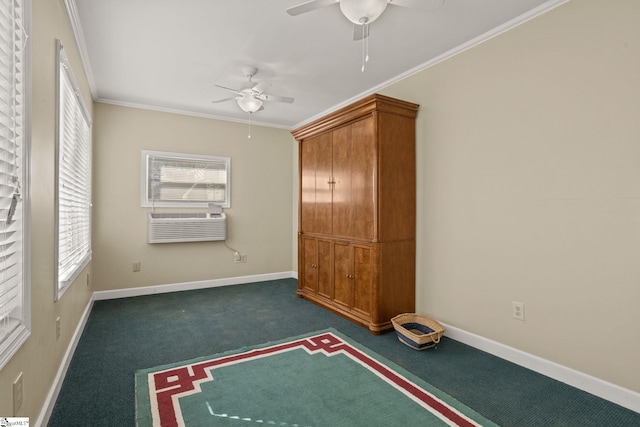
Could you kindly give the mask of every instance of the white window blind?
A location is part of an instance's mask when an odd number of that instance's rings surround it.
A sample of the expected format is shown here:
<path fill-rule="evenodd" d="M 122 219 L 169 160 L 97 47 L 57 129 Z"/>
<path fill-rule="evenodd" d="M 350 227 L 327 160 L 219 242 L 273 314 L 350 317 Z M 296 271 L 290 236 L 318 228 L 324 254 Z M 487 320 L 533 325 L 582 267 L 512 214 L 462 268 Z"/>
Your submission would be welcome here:
<path fill-rule="evenodd" d="M 28 217 L 28 148 L 27 104 L 30 100 L 28 94 L 29 81 L 27 46 L 28 14 L 26 10 L 30 4 L 24 0 L 0 0 L 0 370 L 30 334 L 30 319 L 29 310 L 30 294 L 28 264 L 28 250 L 29 244 L 27 219 Z"/>
<path fill-rule="evenodd" d="M 58 40 L 58 128 L 57 151 L 57 244 L 57 271 L 58 281 L 56 289 L 56 298 L 60 297 L 91 259 L 91 121 L 64 49 Z"/>
<path fill-rule="evenodd" d="M 142 150 L 142 207 L 195 207 L 208 206 L 208 203 L 214 203 L 226 208 L 230 207 L 230 157 L 223 157 L 173 153 Z"/>

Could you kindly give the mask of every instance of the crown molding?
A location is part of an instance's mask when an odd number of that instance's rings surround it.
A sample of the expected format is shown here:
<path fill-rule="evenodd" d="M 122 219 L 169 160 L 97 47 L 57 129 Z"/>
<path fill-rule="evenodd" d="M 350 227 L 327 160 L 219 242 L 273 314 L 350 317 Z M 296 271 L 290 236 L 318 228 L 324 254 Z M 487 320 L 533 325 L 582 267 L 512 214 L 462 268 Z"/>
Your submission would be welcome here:
<path fill-rule="evenodd" d="M 75 0 L 62 0 L 68 18 L 72 29 L 79 52 L 83 68 L 88 81 L 92 97 L 95 101 L 97 97 L 97 89 L 93 75 L 89 57 L 85 41 L 84 33 L 80 21 Z"/>
<path fill-rule="evenodd" d="M 233 118 L 232 117 L 222 116 L 200 112 L 151 105 L 127 102 L 103 98 L 94 98 L 95 102 L 106 104 L 139 109 L 161 112 L 182 115 L 197 117 L 237 123 L 248 124 L 258 126 L 274 128 L 290 130 L 290 126 L 268 123 L 254 120 Z"/>

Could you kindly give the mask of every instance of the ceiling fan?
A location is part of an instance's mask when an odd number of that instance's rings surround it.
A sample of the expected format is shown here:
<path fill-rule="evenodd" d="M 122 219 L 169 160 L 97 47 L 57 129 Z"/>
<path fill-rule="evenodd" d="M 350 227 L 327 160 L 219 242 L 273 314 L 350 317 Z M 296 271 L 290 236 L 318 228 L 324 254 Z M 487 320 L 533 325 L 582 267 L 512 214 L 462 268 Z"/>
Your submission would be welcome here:
<path fill-rule="evenodd" d="M 320 8 L 338 4 L 343 15 L 350 21 L 354 23 L 354 40 L 359 40 L 368 36 L 368 25 L 380 17 L 388 5 L 399 6 L 416 9 L 424 11 L 434 11 L 441 7 L 445 0 L 312 0 L 287 9 L 287 13 L 294 16 L 315 10 Z M 364 27 L 358 30 L 358 26 Z"/>
<path fill-rule="evenodd" d="M 264 92 L 271 87 L 271 84 L 265 81 L 257 82 L 252 81 L 253 76 L 258 72 L 257 67 L 247 66 L 242 68 L 243 72 L 248 79 L 248 81 L 244 83 L 240 89 L 234 89 L 218 85 L 213 85 L 234 93 L 237 96 L 211 101 L 214 103 L 218 103 L 230 100 L 235 99 L 242 110 L 251 114 L 264 109 L 263 105 L 263 101 L 273 101 L 289 103 L 293 103 L 294 99 L 290 97 L 286 97 L 268 94 Z"/>
<path fill-rule="evenodd" d="M 399 6 L 425 11 L 434 11 L 438 9 L 443 5 L 445 0 L 312 0 L 287 9 L 289 15 L 295 16 L 321 8 L 338 4 L 343 15 L 354 24 L 353 40 L 363 40 L 369 36 L 369 25 L 381 16 L 388 5 Z M 364 40 L 363 44 L 363 60 L 362 71 L 364 71 L 364 63 L 368 61 L 368 43 Z"/>

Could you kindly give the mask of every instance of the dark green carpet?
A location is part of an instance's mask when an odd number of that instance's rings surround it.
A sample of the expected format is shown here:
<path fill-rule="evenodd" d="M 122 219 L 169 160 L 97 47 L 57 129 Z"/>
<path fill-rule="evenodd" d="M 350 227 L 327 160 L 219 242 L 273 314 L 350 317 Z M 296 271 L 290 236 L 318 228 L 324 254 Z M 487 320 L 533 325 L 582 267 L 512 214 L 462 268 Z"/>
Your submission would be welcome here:
<path fill-rule="evenodd" d="M 138 370 L 282 339 L 332 327 L 399 365 L 500 425 L 510 426 L 640 426 L 640 414 L 626 409 L 445 337 L 436 350 L 415 351 L 400 343 L 393 333 L 375 337 L 365 329 L 295 296 L 296 279 L 275 281 L 96 302 L 72 360 L 48 425 L 52 427 L 93 426 L 135 426 L 134 372 Z"/>

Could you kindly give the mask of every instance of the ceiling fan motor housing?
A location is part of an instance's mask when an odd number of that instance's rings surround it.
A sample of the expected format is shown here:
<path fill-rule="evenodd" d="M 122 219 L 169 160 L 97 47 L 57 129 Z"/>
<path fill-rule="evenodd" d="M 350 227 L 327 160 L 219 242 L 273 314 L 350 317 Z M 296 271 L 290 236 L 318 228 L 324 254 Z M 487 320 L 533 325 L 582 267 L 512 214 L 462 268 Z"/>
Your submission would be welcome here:
<path fill-rule="evenodd" d="M 250 79 L 258 72 L 257 68 L 253 66 L 243 66 L 242 69 L 243 74 Z"/>

